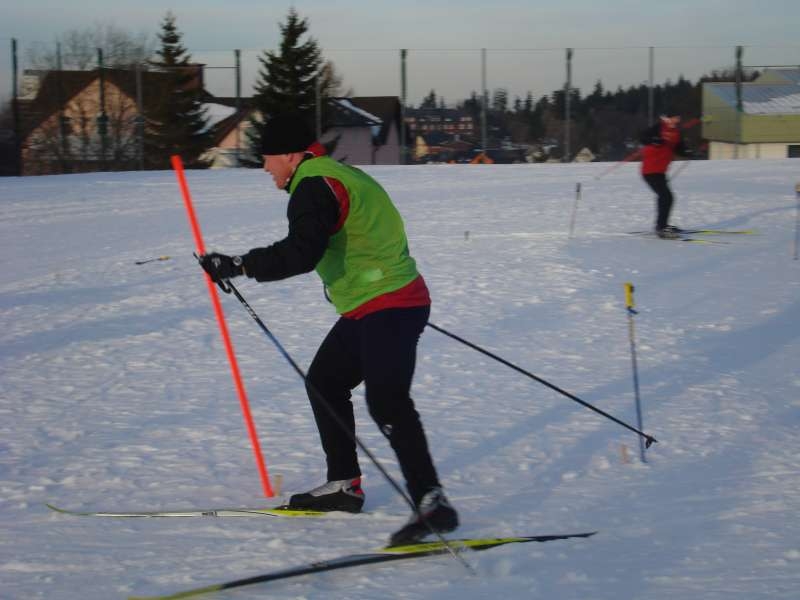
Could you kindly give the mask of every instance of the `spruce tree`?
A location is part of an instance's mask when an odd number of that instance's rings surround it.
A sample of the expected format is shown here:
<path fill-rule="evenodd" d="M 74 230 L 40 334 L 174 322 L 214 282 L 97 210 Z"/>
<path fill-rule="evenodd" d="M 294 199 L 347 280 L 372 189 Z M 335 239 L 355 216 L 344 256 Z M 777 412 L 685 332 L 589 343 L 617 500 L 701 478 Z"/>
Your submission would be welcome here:
<path fill-rule="evenodd" d="M 251 119 L 251 129 L 247 132 L 254 164 L 260 166 L 261 162 L 260 143 L 264 123 L 274 115 L 290 112 L 299 113 L 306 116 L 310 125 L 314 122 L 316 107 L 316 77 L 321 74 L 320 91 L 324 108 L 326 99 L 338 87 L 339 81 L 331 64 L 323 62 L 321 52 L 315 39 L 306 35 L 309 28 L 308 19 L 302 19 L 292 7 L 288 13 L 285 23 L 279 25 L 282 37 L 278 52 L 265 51 L 259 59 L 261 65 L 253 99 L 255 114 Z M 323 131 L 326 111 L 323 111 Z"/>
<path fill-rule="evenodd" d="M 198 74 L 185 47 L 181 43 L 182 35 L 175 25 L 176 17 L 169 11 L 165 17 L 158 36 L 161 43 L 160 49 L 156 53 L 159 59 L 150 62 L 158 74 L 151 85 L 158 90 L 151 105 L 147 111 L 145 143 L 147 164 L 152 168 L 161 169 L 169 168 L 170 155 L 179 154 L 188 166 L 202 166 L 199 156 L 210 147 L 211 141 L 205 109 L 202 105 L 204 92 L 197 79 Z"/>
<path fill-rule="evenodd" d="M 437 99 L 436 95 L 435 90 L 431 89 L 429 93 L 422 101 L 419 106 L 420 109 L 437 109 Z"/>

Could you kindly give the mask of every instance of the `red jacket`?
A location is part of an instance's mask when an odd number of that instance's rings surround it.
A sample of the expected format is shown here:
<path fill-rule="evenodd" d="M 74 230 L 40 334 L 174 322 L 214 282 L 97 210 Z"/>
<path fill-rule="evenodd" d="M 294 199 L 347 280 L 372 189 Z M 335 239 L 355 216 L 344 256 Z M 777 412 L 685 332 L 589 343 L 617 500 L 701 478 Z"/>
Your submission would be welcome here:
<path fill-rule="evenodd" d="M 643 144 L 641 170 L 642 174 L 662 174 L 666 172 L 675 154 L 686 156 L 689 153 L 685 146 L 678 126 L 661 121 L 643 133 L 641 139 Z"/>

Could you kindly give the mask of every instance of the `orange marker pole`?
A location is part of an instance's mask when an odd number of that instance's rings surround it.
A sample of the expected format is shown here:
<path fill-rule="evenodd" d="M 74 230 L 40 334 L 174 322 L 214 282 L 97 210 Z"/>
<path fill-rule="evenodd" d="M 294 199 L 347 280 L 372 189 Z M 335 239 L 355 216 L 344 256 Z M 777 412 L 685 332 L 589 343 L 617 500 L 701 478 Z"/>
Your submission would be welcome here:
<path fill-rule="evenodd" d="M 232 375 L 239 399 L 245 422 L 250 438 L 265 495 L 270 498 L 274 496 L 260 446 L 245 390 L 241 377 L 219 299 L 216 286 L 209 276 L 205 274 L 206 282 L 219 326 L 225 348 L 231 368 Z M 179 156 L 175 155 L 170 158 L 175 171 L 182 194 L 188 217 L 194 236 L 198 255 L 206 254 L 201 232 L 194 210 L 182 162 Z"/>

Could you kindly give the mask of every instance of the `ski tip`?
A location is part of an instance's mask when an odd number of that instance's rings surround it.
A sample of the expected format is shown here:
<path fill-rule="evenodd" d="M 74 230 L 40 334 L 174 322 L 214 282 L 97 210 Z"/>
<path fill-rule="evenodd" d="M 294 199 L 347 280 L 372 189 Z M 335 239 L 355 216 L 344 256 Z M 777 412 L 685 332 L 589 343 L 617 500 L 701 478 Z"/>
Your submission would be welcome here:
<path fill-rule="evenodd" d="M 177 600 L 219 592 L 228 588 L 231 584 L 216 584 L 206 587 L 193 589 L 182 592 L 164 595 L 150 596 L 128 596 L 126 600 Z"/>

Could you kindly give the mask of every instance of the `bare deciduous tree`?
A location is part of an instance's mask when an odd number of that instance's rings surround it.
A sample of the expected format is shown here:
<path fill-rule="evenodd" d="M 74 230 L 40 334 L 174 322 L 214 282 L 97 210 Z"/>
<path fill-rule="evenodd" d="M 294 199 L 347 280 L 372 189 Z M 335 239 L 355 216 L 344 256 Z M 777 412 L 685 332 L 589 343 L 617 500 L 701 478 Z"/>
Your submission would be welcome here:
<path fill-rule="evenodd" d="M 57 37 L 53 46 L 37 44 L 27 48 L 26 54 L 30 68 L 44 70 L 53 70 L 58 68 L 58 59 L 57 44 L 61 45 L 61 68 L 67 70 L 89 70 L 97 65 L 97 48 L 103 49 L 105 67 L 114 68 L 126 68 L 136 64 L 144 64 L 152 55 L 155 49 L 155 40 L 146 33 L 132 34 L 110 23 L 97 23 L 93 26 L 83 29 L 71 30 Z"/>

